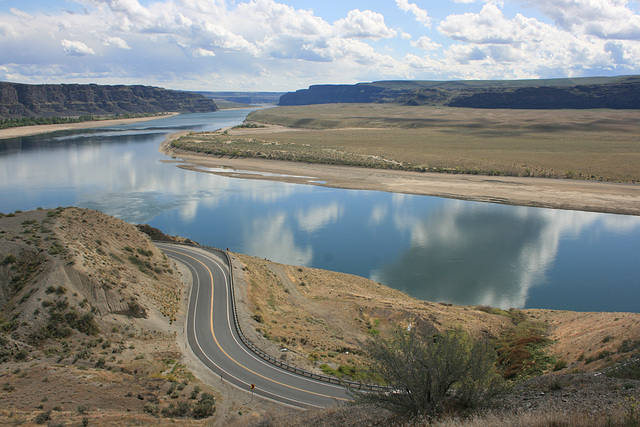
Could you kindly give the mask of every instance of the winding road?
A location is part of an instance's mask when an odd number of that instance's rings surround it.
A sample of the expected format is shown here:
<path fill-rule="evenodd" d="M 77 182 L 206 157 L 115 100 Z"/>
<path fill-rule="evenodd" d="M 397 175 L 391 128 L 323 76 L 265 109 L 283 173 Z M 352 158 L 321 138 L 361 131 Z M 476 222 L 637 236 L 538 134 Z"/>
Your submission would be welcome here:
<path fill-rule="evenodd" d="M 225 380 L 242 389 L 272 400 L 302 408 L 317 407 L 324 407 L 351 400 L 345 388 L 336 384 L 332 384 L 290 372 L 262 359 L 244 345 L 235 327 L 230 275 L 230 269 L 225 254 L 212 248 L 196 247 L 165 243 L 155 243 L 171 258 L 185 265 L 191 272 L 193 279 L 187 318 L 187 342 L 197 357 L 211 370 Z"/>

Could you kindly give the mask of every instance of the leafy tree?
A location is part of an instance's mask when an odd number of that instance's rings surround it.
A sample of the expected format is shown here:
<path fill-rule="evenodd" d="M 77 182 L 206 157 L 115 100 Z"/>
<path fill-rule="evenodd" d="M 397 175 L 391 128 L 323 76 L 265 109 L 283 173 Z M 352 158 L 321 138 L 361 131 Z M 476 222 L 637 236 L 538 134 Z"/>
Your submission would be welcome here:
<path fill-rule="evenodd" d="M 422 336 L 414 329 L 407 331 L 398 328 L 393 331 L 391 338 L 387 339 L 375 337 L 364 346 L 373 361 L 370 367 L 373 377 L 381 378 L 389 388 L 387 391 L 373 392 L 353 390 L 357 403 L 375 403 L 401 415 L 434 415 L 440 413 L 446 400 L 470 408 L 481 406 L 501 388 L 502 380 L 495 367 L 496 355 L 495 349 L 488 341 L 475 341 L 464 331 L 455 329 L 430 336 Z"/>

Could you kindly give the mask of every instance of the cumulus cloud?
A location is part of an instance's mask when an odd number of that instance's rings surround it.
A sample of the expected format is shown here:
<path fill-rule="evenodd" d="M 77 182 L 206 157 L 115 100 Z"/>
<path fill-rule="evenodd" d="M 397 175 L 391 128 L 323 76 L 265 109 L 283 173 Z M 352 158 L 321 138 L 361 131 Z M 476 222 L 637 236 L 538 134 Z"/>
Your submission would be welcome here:
<path fill-rule="evenodd" d="M 117 47 L 121 49 L 130 50 L 131 48 L 124 39 L 123 39 L 119 37 L 107 37 L 104 42 L 104 45 Z"/>
<path fill-rule="evenodd" d="M 442 46 L 441 45 L 433 41 L 427 36 L 421 36 L 417 41 L 413 42 L 411 42 L 411 45 L 418 48 L 429 51 L 430 50 L 435 50 Z"/>
<path fill-rule="evenodd" d="M 193 55 L 197 57 L 213 57 L 217 55 L 213 52 L 214 51 L 204 49 L 202 48 L 198 48 L 194 50 Z"/>
<path fill-rule="evenodd" d="M 396 31 L 387 27 L 384 21 L 384 16 L 378 13 L 369 10 L 361 11 L 356 9 L 349 11 L 347 18 L 336 21 L 335 26 L 340 34 L 347 37 L 364 38 L 370 38 L 375 39 L 395 37 Z"/>
<path fill-rule="evenodd" d="M 625 0 L 518 0 L 531 4 L 551 19 L 551 23 L 526 16 L 525 12 L 506 16 L 500 0 L 478 0 L 464 8 L 472 12 L 442 16 L 436 29 L 432 29 L 430 15 L 410 0 L 396 0 L 391 6 L 408 13 L 387 14 L 381 4 L 371 3 L 368 10 L 349 10 L 331 23 L 310 11 L 281 3 L 277 0 L 172 0 L 72 0 L 84 5 L 82 12 L 54 11 L 25 13 L 15 8 L 0 12 L 0 65 L 4 67 L 3 75 L 25 82 L 88 82 L 153 84 L 184 89 L 251 89 L 290 90 L 318 83 L 348 83 L 384 79 L 521 78 L 578 75 L 599 71 L 632 74 L 640 72 L 640 42 L 636 36 L 639 17 Z M 423 56 L 406 55 L 413 47 L 423 51 Z M 414 20 L 424 25 L 409 27 L 402 24 Z M 70 57 L 83 57 L 81 61 L 69 61 Z M 217 61 L 202 61 L 215 56 Z"/>
<path fill-rule="evenodd" d="M 438 27 L 438 31 L 443 35 L 457 42 L 447 48 L 445 54 L 450 71 L 458 68 L 461 78 L 494 78 L 490 75 L 499 75 L 503 78 L 533 78 L 556 73 L 569 76 L 578 76 L 590 69 L 608 69 L 630 67 L 629 62 L 632 57 L 637 58 L 631 45 L 607 45 L 606 40 L 590 37 L 567 31 L 517 13 L 512 19 L 506 18 L 501 10 L 494 4 L 485 4 L 479 13 L 469 13 L 448 16 Z"/>
<path fill-rule="evenodd" d="M 72 41 L 64 39 L 61 43 L 66 54 L 72 56 L 78 56 L 93 55 L 95 54 L 94 50 L 89 47 L 85 44 L 79 41 Z"/>
<path fill-rule="evenodd" d="M 528 23 L 519 22 L 523 16 L 519 15 L 515 20 L 506 20 L 501 11 L 496 5 L 486 3 L 479 14 L 471 13 L 466 13 L 462 15 L 451 15 L 439 25 L 438 30 L 443 34 L 455 40 L 470 43 L 482 43 L 505 44 L 512 43 L 517 39 L 518 31 L 523 29 L 522 26 Z"/>
<path fill-rule="evenodd" d="M 618 39 L 637 40 L 640 36 L 640 16 L 628 7 L 628 0 L 583 0 L 579 1 L 573 0 L 525 0 L 525 2 L 538 9 L 551 18 L 561 27 L 567 30 L 608 39 Z"/>
<path fill-rule="evenodd" d="M 411 3 L 407 0 L 396 0 L 396 3 L 399 9 L 406 12 L 411 12 L 414 16 L 417 21 L 428 27 L 431 26 L 431 19 L 428 15 L 428 12 L 418 7 L 415 3 Z"/>

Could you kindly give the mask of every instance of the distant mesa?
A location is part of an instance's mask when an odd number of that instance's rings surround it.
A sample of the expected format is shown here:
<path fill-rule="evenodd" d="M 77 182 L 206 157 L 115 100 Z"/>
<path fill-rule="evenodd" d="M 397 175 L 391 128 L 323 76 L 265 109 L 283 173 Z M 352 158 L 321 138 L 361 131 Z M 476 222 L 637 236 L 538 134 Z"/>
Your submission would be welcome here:
<path fill-rule="evenodd" d="M 421 105 L 476 108 L 537 109 L 583 109 L 587 108 L 640 109 L 640 76 L 621 76 L 617 77 L 594 77 L 536 80 L 503 80 L 423 81 L 381 81 L 351 85 L 318 85 L 282 95 L 278 105 L 285 106 L 331 103 L 397 103 L 405 105 Z"/>
<path fill-rule="evenodd" d="M 204 96 L 190 92 L 176 91 L 157 87 L 136 85 L 132 86 L 119 85 L 113 86 L 90 84 L 86 85 L 76 84 L 55 84 L 33 85 L 5 82 L 0 82 L 0 119 L 12 119 L 46 117 L 70 117 L 88 115 L 149 114 L 167 112 L 190 113 L 211 112 L 219 109 L 213 100 Z"/>

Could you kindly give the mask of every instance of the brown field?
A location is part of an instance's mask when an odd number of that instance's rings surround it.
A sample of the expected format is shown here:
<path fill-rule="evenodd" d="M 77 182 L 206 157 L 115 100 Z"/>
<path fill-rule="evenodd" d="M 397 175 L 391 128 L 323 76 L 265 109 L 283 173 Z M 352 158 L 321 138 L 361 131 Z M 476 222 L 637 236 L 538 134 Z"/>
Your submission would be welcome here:
<path fill-rule="evenodd" d="M 306 150 L 321 163 L 341 163 L 323 158 L 344 158 L 343 164 L 356 164 L 355 157 L 363 158 L 361 166 L 397 168 L 413 170 L 457 172 L 476 174 L 590 179 L 619 182 L 636 182 L 640 180 L 640 111 L 630 110 L 507 110 L 419 107 L 410 107 L 388 104 L 325 104 L 297 107 L 280 107 L 256 111 L 249 116 L 250 121 L 304 129 L 304 132 L 276 131 L 259 137 L 261 129 L 239 129 L 230 131 L 225 142 L 253 144 L 254 150 L 266 155 L 273 154 L 273 150 L 292 152 Z M 249 149 L 241 144 L 237 150 Z"/>

